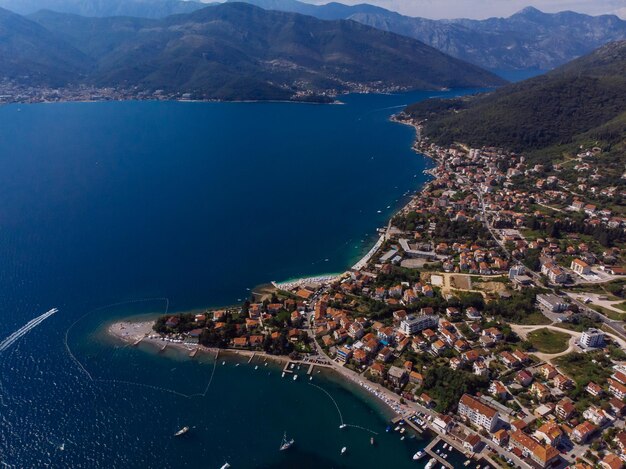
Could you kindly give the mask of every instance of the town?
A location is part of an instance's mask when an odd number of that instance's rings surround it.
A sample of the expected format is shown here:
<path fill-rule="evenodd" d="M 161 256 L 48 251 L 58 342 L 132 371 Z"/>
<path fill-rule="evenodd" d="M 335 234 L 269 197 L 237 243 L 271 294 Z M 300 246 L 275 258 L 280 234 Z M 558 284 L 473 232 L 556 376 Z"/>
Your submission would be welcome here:
<path fill-rule="evenodd" d="M 533 467 L 622 468 L 626 459 L 626 333 L 623 316 L 626 312 L 624 256 L 626 220 L 620 200 L 624 193 L 623 175 L 602 162 L 601 148 L 580 149 L 580 153 L 549 166 L 494 148 L 438 147 L 422 137 L 420 124 L 401 114 L 395 119 L 416 127 L 418 138 L 414 149 L 432 158 L 438 165 L 429 171 L 433 178 L 379 232 L 378 242 L 350 271 L 338 276 L 283 283 L 240 307 L 189 314 L 162 316 L 154 327 L 163 339 L 214 347 L 253 350 L 327 364 L 347 377 L 397 398 L 397 410 L 418 432 L 426 427 L 469 454 L 501 466 Z"/>

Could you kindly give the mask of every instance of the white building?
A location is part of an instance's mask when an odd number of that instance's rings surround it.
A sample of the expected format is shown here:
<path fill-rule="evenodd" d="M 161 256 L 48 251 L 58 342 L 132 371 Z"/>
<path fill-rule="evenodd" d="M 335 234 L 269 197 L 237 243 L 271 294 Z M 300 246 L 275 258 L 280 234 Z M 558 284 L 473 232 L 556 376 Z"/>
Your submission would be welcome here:
<path fill-rule="evenodd" d="M 439 320 L 438 316 L 434 315 L 420 314 L 419 315 L 411 314 L 401 321 L 400 326 L 400 330 L 406 335 L 412 335 L 425 329 L 437 327 Z"/>
<path fill-rule="evenodd" d="M 483 428 L 489 432 L 492 432 L 496 427 L 498 423 L 499 415 L 497 410 L 484 403 L 480 399 L 465 393 L 459 401 L 458 414 L 476 426 Z"/>
<path fill-rule="evenodd" d="M 580 344 L 587 348 L 598 347 L 602 347 L 604 344 L 604 338 L 605 334 L 600 330 L 594 328 L 590 328 L 584 331 L 580 339 Z"/>
<path fill-rule="evenodd" d="M 569 305 L 562 299 L 558 296 L 553 294 L 539 294 L 536 298 L 538 303 L 546 308 L 550 311 L 554 312 L 558 312 L 563 311 L 567 309 Z"/>

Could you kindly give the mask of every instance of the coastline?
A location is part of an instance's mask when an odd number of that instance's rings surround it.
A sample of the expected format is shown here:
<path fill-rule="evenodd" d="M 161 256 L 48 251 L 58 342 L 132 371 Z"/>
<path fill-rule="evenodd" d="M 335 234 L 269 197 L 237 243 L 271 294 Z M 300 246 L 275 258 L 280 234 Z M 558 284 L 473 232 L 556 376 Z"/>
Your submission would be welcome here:
<path fill-rule="evenodd" d="M 130 345 L 148 344 L 162 351 L 169 348 L 186 353 L 191 357 L 197 353 L 210 354 L 214 355 L 225 354 L 253 357 L 257 356 L 283 364 L 295 361 L 286 356 L 265 354 L 265 352 L 239 349 L 205 347 L 199 344 L 168 341 L 158 336 L 152 329 L 153 322 L 133 322 L 130 318 L 107 325 L 107 334 Z M 321 274 L 307 277 L 295 278 L 279 282 L 273 280 L 268 284 L 277 289 L 288 291 L 311 284 L 318 284 L 327 285 L 350 274 L 351 271 L 364 269 L 388 237 L 391 221 L 394 215 L 406 211 L 427 185 L 429 181 L 425 181 L 421 187 L 389 218 L 387 225 L 373 246 L 350 268 L 341 273 Z M 415 412 L 409 405 L 400 403 L 401 396 L 386 388 L 376 383 L 365 380 L 361 375 L 350 370 L 331 360 L 321 352 L 321 356 L 332 362 L 330 369 L 339 377 L 362 391 L 365 395 L 374 397 L 376 402 L 396 418 L 405 417 Z M 395 114 L 387 118 L 392 122 L 409 126 L 416 130 L 411 149 L 416 153 L 432 160 L 437 166 L 423 172 L 432 176 L 432 172 L 437 170 L 439 164 L 436 158 L 432 155 L 417 149 L 417 144 L 419 136 L 419 127 L 412 122 L 398 119 L 399 115 Z"/>

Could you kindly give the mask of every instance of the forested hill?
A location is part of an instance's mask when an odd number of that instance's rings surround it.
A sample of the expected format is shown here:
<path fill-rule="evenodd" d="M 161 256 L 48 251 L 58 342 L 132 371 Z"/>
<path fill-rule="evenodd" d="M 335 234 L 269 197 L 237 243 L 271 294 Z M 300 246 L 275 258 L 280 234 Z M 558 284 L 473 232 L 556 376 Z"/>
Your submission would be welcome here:
<path fill-rule="evenodd" d="M 461 142 L 474 146 L 496 146 L 515 151 L 533 152 L 562 145 L 597 142 L 607 146 L 608 150 L 623 144 L 626 133 L 626 40 L 604 46 L 591 54 L 558 68 L 546 75 L 506 86 L 490 93 L 467 98 L 450 100 L 429 100 L 406 107 L 405 113 L 418 120 L 425 120 L 425 134 L 439 144 L 447 145 L 453 142 Z"/>
<path fill-rule="evenodd" d="M 245 3 L 229 3 L 204 8 L 188 14 L 175 15 L 159 20 L 121 17 L 93 18 L 50 12 L 40 12 L 30 18 L 86 55 L 95 63 L 85 81 L 100 86 L 123 87 L 191 93 L 199 99 L 292 99 L 303 93 L 323 94 L 350 91 L 375 91 L 399 89 L 438 89 L 442 88 L 495 86 L 505 84 L 504 80 L 476 66 L 451 57 L 414 39 L 383 31 L 351 21 L 325 21 L 299 14 L 265 10 Z"/>

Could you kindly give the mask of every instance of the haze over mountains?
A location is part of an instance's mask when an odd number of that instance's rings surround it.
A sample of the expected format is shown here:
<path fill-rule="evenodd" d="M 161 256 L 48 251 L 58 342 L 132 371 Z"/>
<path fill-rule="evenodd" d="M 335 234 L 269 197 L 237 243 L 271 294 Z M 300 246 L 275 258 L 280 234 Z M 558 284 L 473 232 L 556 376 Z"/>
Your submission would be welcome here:
<path fill-rule="evenodd" d="M 327 20 L 348 19 L 381 29 L 417 39 L 450 55 L 491 70 L 505 71 L 518 70 L 548 70 L 588 53 L 606 43 L 626 38 L 626 21 L 612 15 L 592 16 L 570 12 L 547 14 L 533 8 L 528 8 L 508 18 L 495 18 L 484 20 L 468 20 L 464 19 L 434 20 L 404 16 L 392 11 L 366 4 L 350 6 L 334 2 L 323 5 L 314 5 L 293 0 L 244 0 L 266 9 L 300 13 Z M 173 0 L 0 0 L 0 6 L 22 14 L 30 14 L 42 9 L 99 17 L 114 16 L 132 16 L 148 18 L 162 18 L 172 14 L 187 13 L 207 6 L 200 2 Z"/>
<path fill-rule="evenodd" d="M 503 80 L 484 70 L 446 55 L 413 39 L 376 29 L 350 21 L 324 21 L 304 15 L 265 10 L 242 2 L 208 7 L 188 14 L 176 15 L 159 20 L 125 17 L 93 18 L 43 11 L 28 19 L 5 11 L 0 14 L 0 31 L 12 39 L 0 49 L 10 77 L 26 82 L 50 84 L 86 84 L 104 87 L 136 88 L 140 90 L 188 93 L 199 99 L 306 99 L 308 93 L 314 99 L 329 93 L 357 90 L 412 89 L 439 89 L 445 87 L 481 87 L 502 85 Z"/>
<path fill-rule="evenodd" d="M 405 112 L 417 119 L 427 119 L 425 126 L 425 135 L 442 145 L 461 142 L 477 147 L 484 146 L 497 146 L 514 151 L 548 155 L 559 151 L 563 148 L 574 148 L 578 145 L 602 145 L 605 154 L 620 156 L 614 160 L 618 177 L 623 173 L 626 126 L 626 40 L 606 45 L 586 56 L 560 67 L 545 75 L 503 87 L 493 92 L 465 99 L 441 100 L 428 100 L 408 107 Z"/>

